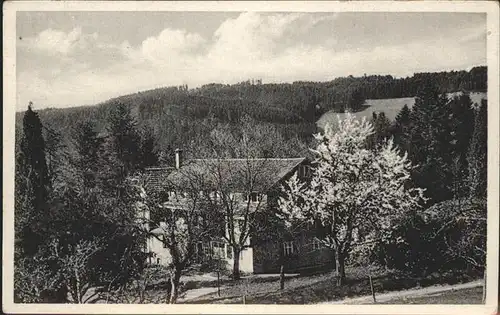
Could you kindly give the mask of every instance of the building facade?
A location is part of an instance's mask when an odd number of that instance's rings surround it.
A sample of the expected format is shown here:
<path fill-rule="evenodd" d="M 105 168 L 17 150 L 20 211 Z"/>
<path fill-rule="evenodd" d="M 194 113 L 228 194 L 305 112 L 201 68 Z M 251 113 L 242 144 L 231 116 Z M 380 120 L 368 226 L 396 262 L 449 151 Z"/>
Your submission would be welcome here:
<path fill-rule="evenodd" d="M 257 159 L 182 160 L 181 151 L 176 151 L 176 167 L 150 168 L 146 170 L 147 178 L 146 190 L 163 191 L 165 195 L 164 208 L 183 210 L 193 199 L 193 190 L 188 197 L 186 186 L 193 187 L 194 180 L 200 188 L 199 195 L 210 194 L 211 200 L 219 198 L 229 198 L 235 213 L 249 211 L 262 213 L 271 212 L 276 205 L 277 191 L 284 181 L 296 173 L 301 178 L 308 178 L 311 166 L 306 158 Z M 282 262 L 287 272 L 299 272 L 304 270 L 331 266 L 334 260 L 331 251 L 323 247 L 314 235 L 314 229 L 301 229 L 279 241 L 272 238 L 265 240 L 257 235 L 257 230 L 252 229 L 245 241 L 239 260 L 240 271 L 244 273 L 278 273 Z M 240 232 L 239 227 L 244 227 L 244 216 L 232 215 L 233 229 L 229 230 L 227 220 L 223 219 L 224 225 L 222 233 L 208 236 L 197 244 L 195 257 L 199 260 L 217 258 L 226 263 L 228 270 L 232 268 L 235 259 L 232 248 L 227 241 L 230 230 L 238 236 Z M 172 261 L 168 250 L 161 240 L 162 226 L 163 222 L 159 219 L 159 225 L 151 231 L 157 234 L 148 240 L 147 250 L 152 253 L 151 262 L 166 265 Z M 207 208 L 199 211 L 212 211 Z"/>

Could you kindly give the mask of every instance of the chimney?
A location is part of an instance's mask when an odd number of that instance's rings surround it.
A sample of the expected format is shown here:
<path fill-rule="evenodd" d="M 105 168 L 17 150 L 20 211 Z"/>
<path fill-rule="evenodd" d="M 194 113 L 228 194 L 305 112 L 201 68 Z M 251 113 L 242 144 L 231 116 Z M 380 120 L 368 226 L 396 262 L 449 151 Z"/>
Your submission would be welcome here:
<path fill-rule="evenodd" d="M 182 161 L 182 150 L 180 149 L 176 149 L 175 152 L 175 165 L 176 169 L 179 169 L 181 167 Z"/>

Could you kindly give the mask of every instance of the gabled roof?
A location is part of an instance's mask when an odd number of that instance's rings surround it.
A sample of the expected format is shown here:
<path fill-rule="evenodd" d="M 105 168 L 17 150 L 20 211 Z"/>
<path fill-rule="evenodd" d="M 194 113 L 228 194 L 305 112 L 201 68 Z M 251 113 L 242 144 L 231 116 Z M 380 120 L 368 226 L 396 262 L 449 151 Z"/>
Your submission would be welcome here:
<path fill-rule="evenodd" d="M 226 189 L 235 192 L 244 192 L 250 190 L 258 192 L 265 192 L 288 175 L 299 165 L 306 161 L 306 158 L 260 158 L 256 159 L 195 159 L 186 161 L 180 169 L 170 168 L 152 168 L 146 170 L 150 180 L 148 186 L 157 189 L 167 186 L 183 189 L 217 189 L 221 184 Z"/>
<path fill-rule="evenodd" d="M 175 167 L 151 167 L 144 170 L 145 182 L 145 189 L 148 191 L 160 191 L 167 181 L 167 178 L 170 173 L 175 170 Z"/>

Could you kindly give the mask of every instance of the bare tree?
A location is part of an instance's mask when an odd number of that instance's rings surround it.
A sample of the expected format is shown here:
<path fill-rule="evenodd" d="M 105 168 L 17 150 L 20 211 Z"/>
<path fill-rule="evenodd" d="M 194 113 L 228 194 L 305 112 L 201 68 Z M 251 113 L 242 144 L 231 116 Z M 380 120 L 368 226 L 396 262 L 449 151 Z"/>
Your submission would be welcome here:
<path fill-rule="evenodd" d="M 59 258 L 62 269 L 61 269 L 67 282 L 68 292 L 70 294 L 72 302 L 80 304 L 85 303 L 93 303 L 100 299 L 99 292 L 94 288 L 92 293 L 92 282 L 88 265 L 94 254 L 103 249 L 103 247 L 98 240 L 93 240 L 91 241 L 82 241 L 73 246 L 70 253 Z M 58 253 L 57 244 L 53 244 L 54 254 L 59 257 Z"/>
<path fill-rule="evenodd" d="M 265 228 L 259 224 L 258 213 L 267 208 L 267 191 L 273 177 L 270 159 L 247 159 L 214 159 L 201 161 L 212 186 L 212 192 L 204 196 L 212 208 L 222 214 L 225 222 L 225 231 L 222 236 L 232 250 L 233 258 L 233 279 L 240 279 L 240 256 L 245 249 L 251 247 L 250 237 L 252 233 L 258 233 Z"/>
<path fill-rule="evenodd" d="M 175 176 L 167 181 L 166 185 L 159 190 L 147 193 L 143 188 L 143 201 L 141 206 L 147 210 L 148 215 L 143 215 L 141 220 L 148 235 L 162 243 L 170 258 L 166 272 L 170 287 L 165 300 L 169 303 L 175 303 L 179 295 L 179 287 L 182 274 L 193 266 L 196 262 L 197 244 L 210 237 L 217 226 L 217 222 L 214 218 L 214 211 L 210 211 L 209 205 L 205 201 L 202 192 L 206 191 L 205 182 L 201 173 L 188 169 L 179 171 Z M 141 185 L 146 186 L 147 177 L 141 177 Z"/>
<path fill-rule="evenodd" d="M 77 303 L 94 303 L 100 299 L 99 292 L 92 287 L 93 283 L 91 277 L 92 271 L 88 264 L 95 254 L 104 247 L 97 240 L 83 241 L 65 248 L 58 241 L 54 239 L 47 246 L 46 255 L 35 255 L 30 263 L 27 258 L 20 260 L 16 269 L 16 284 L 17 294 L 24 302 L 47 302 L 50 298 L 50 292 L 60 285 L 65 286 L 64 291 L 68 293 L 69 297 L 68 302 Z M 57 268 L 52 268 L 55 264 Z"/>

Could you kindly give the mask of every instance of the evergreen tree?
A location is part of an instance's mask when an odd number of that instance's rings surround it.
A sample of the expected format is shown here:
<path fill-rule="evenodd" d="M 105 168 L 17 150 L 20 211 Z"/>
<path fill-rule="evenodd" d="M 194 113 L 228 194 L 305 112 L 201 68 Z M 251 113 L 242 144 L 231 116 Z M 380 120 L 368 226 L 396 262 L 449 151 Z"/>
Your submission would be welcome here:
<path fill-rule="evenodd" d="M 356 112 L 360 110 L 365 101 L 365 98 L 361 90 L 362 89 L 357 88 L 350 92 L 347 103 L 347 108 L 352 112 Z"/>
<path fill-rule="evenodd" d="M 61 133 L 54 128 L 44 125 L 43 131 L 44 131 L 43 135 L 45 140 L 45 145 L 46 161 L 48 172 L 49 177 L 54 189 L 56 189 L 55 185 L 59 185 L 63 184 L 62 177 L 66 167 L 67 158 L 67 154 L 66 145 L 63 137 Z"/>
<path fill-rule="evenodd" d="M 368 137 L 368 143 L 370 148 L 375 148 L 382 144 L 384 140 L 388 139 L 390 135 L 390 129 L 391 125 L 389 119 L 386 117 L 384 112 L 381 112 L 378 114 L 374 112 L 372 116 L 371 124 L 373 125 L 374 133 Z"/>
<path fill-rule="evenodd" d="M 406 103 L 395 118 L 394 122 L 391 128 L 391 133 L 394 138 L 394 143 L 401 148 L 403 152 L 408 152 L 409 148 L 409 134 L 411 127 L 411 112 Z"/>
<path fill-rule="evenodd" d="M 452 170 L 454 178 L 453 183 L 453 187 L 455 198 L 460 198 L 469 193 L 464 190 L 464 185 L 466 180 L 468 171 L 467 162 L 467 154 L 474 128 L 474 111 L 472 107 L 472 102 L 468 94 L 463 94 L 458 96 L 453 97 L 449 104 L 451 115 L 451 125 L 453 136 L 453 142 L 452 151 L 453 159 Z"/>
<path fill-rule="evenodd" d="M 108 124 L 106 128 L 107 132 L 104 150 L 104 158 L 106 169 L 103 174 L 106 178 L 108 188 L 113 190 L 118 189 L 118 195 L 122 189 L 126 179 L 138 169 L 140 156 L 140 136 L 136 128 L 137 124 L 130 111 L 129 107 L 121 103 L 117 103 L 112 109 L 107 120 Z"/>
<path fill-rule="evenodd" d="M 468 148 L 474 129 L 474 115 L 473 104 L 470 98 L 469 94 L 465 93 L 459 96 L 455 96 L 450 102 L 449 105 L 452 115 L 452 119 L 451 124 L 454 137 L 454 156 L 458 156 L 465 163 Z"/>
<path fill-rule="evenodd" d="M 141 135 L 140 158 L 139 164 L 142 168 L 157 165 L 159 161 L 159 157 L 156 146 L 156 140 L 152 129 L 148 127 L 144 127 L 142 130 Z"/>
<path fill-rule="evenodd" d="M 448 100 L 445 94 L 439 95 L 439 89 L 430 81 L 425 81 L 424 86 L 419 92 L 415 99 L 415 104 L 412 111 L 412 117 L 413 125 L 410 132 L 409 156 L 413 164 L 417 165 L 413 172 L 412 177 L 416 185 L 427 189 L 426 194 L 430 199 L 431 203 L 447 200 L 452 198 L 452 192 L 448 184 L 452 181 L 451 167 L 452 161 L 452 138 L 448 107 Z"/>
<path fill-rule="evenodd" d="M 23 122 L 23 133 L 20 145 L 20 150 L 17 156 L 16 167 L 16 185 L 15 189 L 16 207 L 15 211 L 16 229 L 16 238 L 19 242 L 20 248 L 26 255 L 34 254 L 37 250 L 43 239 L 43 235 L 45 228 L 43 222 L 46 222 L 49 214 L 49 202 L 51 186 L 46 160 L 45 151 L 45 141 L 43 137 L 42 130 L 43 126 L 38 115 L 32 108 L 31 101 L 24 115 Z"/>
<path fill-rule="evenodd" d="M 346 107 L 344 102 L 338 101 L 340 102 L 335 102 L 334 107 L 334 111 L 338 113 L 344 113 L 346 109 L 345 107 Z"/>
<path fill-rule="evenodd" d="M 98 135 L 95 125 L 96 124 L 89 120 L 81 123 L 76 126 L 73 132 L 74 143 L 78 156 L 76 160 L 76 168 L 80 175 L 82 181 L 83 187 L 90 188 L 96 187 L 99 176 L 100 156 L 104 139 Z"/>
<path fill-rule="evenodd" d="M 481 105 L 475 117 L 474 130 L 467 157 L 469 170 L 468 179 L 470 195 L 474 197 L 485 197 L 487 190 L 487 101 L 482 100 Z"/>

